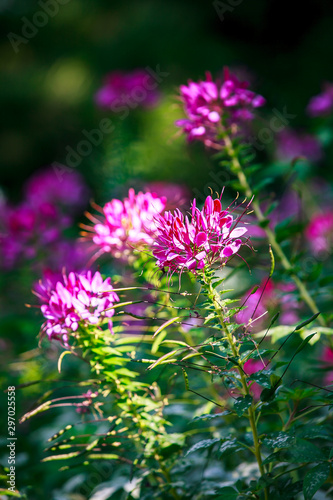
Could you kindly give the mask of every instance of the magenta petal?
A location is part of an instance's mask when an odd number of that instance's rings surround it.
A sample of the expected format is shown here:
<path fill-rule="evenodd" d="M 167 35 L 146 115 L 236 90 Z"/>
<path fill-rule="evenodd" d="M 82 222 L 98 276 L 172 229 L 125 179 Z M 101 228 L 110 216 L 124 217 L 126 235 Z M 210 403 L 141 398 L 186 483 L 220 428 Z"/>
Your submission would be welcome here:
<path fill-rule="evenodd" d="M 206 233 L 202 232 L 199 232 L 195 238 L 195 244 L 198 246 L 200 246 L 207 242 L 207 237 Z"/>

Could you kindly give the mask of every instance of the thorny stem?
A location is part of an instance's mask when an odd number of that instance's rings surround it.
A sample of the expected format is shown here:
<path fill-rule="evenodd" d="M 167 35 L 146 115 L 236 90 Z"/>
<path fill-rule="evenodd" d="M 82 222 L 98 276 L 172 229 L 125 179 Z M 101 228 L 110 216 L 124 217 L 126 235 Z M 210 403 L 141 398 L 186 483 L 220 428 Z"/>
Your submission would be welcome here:
<path fill-rule="evenodd" d="M 220 324 L 231 348 L 233 355 L 237 358 L 239 358 L 239 346 L 237 346 L 236 340 L 233 335 L 229 331 L 223 315 L 223 307 L 219 299 L 218 293 L 212 286 L 211 280 L 204 275 L 204 281 L 207 286 L 208 296 L 214 306 L 214 308 L 219 319 Z M 248 416 L 254 443 L 254 454 L 256 458 L 261 476 L 265 474 L 264 466 L 263 466 L 260 447 L 254 408 L 252 402 L 251 406 L 248 410 Z M 244 373 L 242 360 L 237 366 L 237 367 L 242 385 L 243 393 L 245 395 L 250 395 L 249 388 L 247 384 L 246 377 Z M 265 500 L 268 500 L 268 491 L 266 487 L 264 490 Z"/>
<path fill-rule="evenodd" d="M 320 312 L 315 302 L 310 295 L 306 287 L 293 270 L 293 267 L 280 245 L 277 241 L 274 232 L 268 227 L 262 227 L 266 233 L 268 240 L 276 254 L 279 258 L 284 269 L 289 272 L 300 293 L 300 296 L 309 307 L 311 311 L 315 314 Z M 239 181 L 247 198 L 253 198 L 253 192 L 249 184 L 231 140 L 228 134 L 223 130 L 222 134 L 226 151 L 231 160 L 233 173 L 234 171 L 237 176 Z M 258 201 L 255 198 L 252 202 L 253 210 L 259 222 L 266 222 L 266 218 L 261 209 Z M 318 320 L 321 326 L 326 326 L 326 323 L 322 316 L 318 316 Z"/>

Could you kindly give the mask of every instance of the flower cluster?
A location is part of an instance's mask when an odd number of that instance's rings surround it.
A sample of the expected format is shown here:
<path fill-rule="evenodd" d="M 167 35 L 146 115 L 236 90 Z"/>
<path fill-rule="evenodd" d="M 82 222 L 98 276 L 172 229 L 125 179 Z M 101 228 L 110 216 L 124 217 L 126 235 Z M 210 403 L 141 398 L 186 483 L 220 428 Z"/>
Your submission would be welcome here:
<path fill-rule="evenodd" d="M 95 96 L 95 101 L 98 106 L 102 108 L 108 108 L 115 112 L 122 110 L 121 106 L 129 106 L 134 108 L 139 105 L 143 107 L 152 107 L 158 102 L 160 95 L 156 88 L 157 84 L 149 82 L 152 76 L 142 69 L 138 69 L 129 73 L 117 71 L 110 73 L 105 77 L 104 84 L 97 92 Z"/>
<path fill-rule="evenodd" d="M 201 212 L 196 206 L 196 199 L 193 200 L 191 215 L 190 219 L 182 214 L 178 208 L 173 213 L 168 211 L 163 215 L 156 217 L 156 230 L 155 241 L 153 245 L 153 254 L 157 260 L 157 264 L 161 269 L 169 268 L 170 272 L 194 271 L 202 269 L 207 265 L 212 265 L 218 262 L 222 266 L 230 257 L 238 252 L 242 244 L 241 236 L 246 232 L 246 227 L 237 227 L 240 218 L 234 220 L 233 216 L 226 210 L 222 210 L 221 201 L 208 196 Z"/>
<path fill-rule="evenodd" d="M 329 115 L 333 112 L 333 85 L 328 83 L 323 86 L 323 92 L 316 96 L 312 97 L 307 107 L 307 113 L 312 117 L 324 116 Z"/>
<path fill-rule="evenodd" d="M 318 254 L 322 252 L 328 252 L 332 247 L 333 215 L 333 211 L 325 211 L 327 212 L 316 214 L 314 215 L 306 229 L 305 235 L 309 242 L 312 249 L 313 253 Z"/>
<path fill-rule="evenodd" d="M 73 223 L 75 213 L 87 202 L 88 191 L 79 174 L 75 172 L 67 172 L 63 178 L 58 178 L 56 173 L 52 168 L 36 173 L 27 183 L 24 189 L 25 198 L 23 202 L 16 206 L 11 206 L 5 202 L 1 205 L 0 240 L 0 256 L 1 266 L 6 269 L 11 269 L 21 261 L 33 259 L 38 255 L 45 254 L 48 260 L 55 255 L 54 248 L 65 242 L 63 231 Z M 61 261 L 61 250 L 57 255 L 57 259 Z M 60 269 L 66 263 L 62 261 L 59 266 Z M 52 246 L 52 251 L 46 252 Z"/>
<path fill-rule="evenodd" d="M 95 217 L 90 217 L 93 221 L 97 222 L 93 227 L 85 226 L 91 233 L 83 233 L 83 235 L 92 237 L 93 243 L 101 249 L 98 253 L 110 252 L 115 258 L 125 258 L 129 255 L 131 248 L 144 244 L 151 244 L 156 227 L 154 217 L 165 209 L 166 201 L 165 197 L 160 198 L 154 193 L 147 192 L 147 193 L 140 192 L 136 195 L 133 189 L 129 189 L 128 197 L 123 200 L 114 199 L 110 202 L 106 204 L 102 210 L 103 216 L 102 221 L 98 221 Z"/>
<path fill-rule="evenodd" d="M 182 128 L 186 135 L 189 141 L 194 140 L 202 140 L 208 147 L 218 141 L 218 129 L 219 124 L 227 125 L 238 124 L 245 120 L 251 120 L 253 117 L 253 110 L 265 104 L 265 99 L 261 96 L 248 89 L 248 83 L 239 81 L 226 67 L 224 74 L 224 78 L 223 82 L 213 82 L 210 72 L 206 74 L 206 80 L 196 83 L 190 81 L 188 85 L 181 85 L 180 90 L 187 118 L 176 121 L 176 125 Z"/>
<path fill-rule="evenodd" d="M 68 275 L 64 274 L 61 281 L 57 281 L 55 285 L 50 280 L 40 284 L 35 292 L 42 302 L 41 311 L 46 320 L 42 327 L 42 332 L 47 334 L 48 338 L 63 341 L 64 345 L 68 346 L 69 334 L 78 330 L 79 326 L 85 326 L 89 325 L 100 326 L 104 318 L 109 318 L 109 327 L 112 332 L 112 322 L 110 318 L 114 315 L 114 311 L 112 307 L 119 299 L 116 293 L 112 291 L 111 281 L 110 277 L 103 281 L 101 274 L 97 271 L 94 275 L 89 271 L 85 273 L 79 274 L 72 272 Z"/>

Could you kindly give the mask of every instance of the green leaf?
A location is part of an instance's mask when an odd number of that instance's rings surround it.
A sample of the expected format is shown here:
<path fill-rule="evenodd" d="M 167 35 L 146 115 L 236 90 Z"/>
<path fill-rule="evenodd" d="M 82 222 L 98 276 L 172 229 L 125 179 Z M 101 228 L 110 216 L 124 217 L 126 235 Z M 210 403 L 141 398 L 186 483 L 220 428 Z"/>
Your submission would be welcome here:
<path fill-rule="evenodd" d="M 78 456 L 83 452 L 79 451 L 75 451 L 67 454 L 62 454 L 50 456 L 43 459 L 42 458 L 42 462 L 52 461 L 57 460 L 61 460 L 73 458 Z"/>
<path fill-rule="evenodd" d="M 119 455 L 112 454 L 106 453 L 90 453 L 92 454 L 88 454 L 87 457 L 92 460 L 116 460 L 120 458 Z"/>
<path fill-rule="evenodd" d="M 164 323 L 157 329 L 153 335 L 153 337 L 154 337 L 160 333 L 160 332 L 173 323 L 179 319 L 179 317 L 174 317 Z"/>
<path fill-rule="evenodd" d="M 24 498 L 26 498 L 25 496 L 23 497 L 21 495 L 18 491 L 13 491 L 6 489 L 0 488 L 0 492 L 1 496 L 2 499 L 2 494 L 9 497 Z"/>
<path fill-rule="evenodd" d="M 241 417 L 246 410 L 251 406 L 252 402 L 253 399 L 251 395 L 245 395 L 247 396 L 237 398 L 234 403 L 234 408 L 238 416 Z"/>
<path fill-rule="evenodd" d="M 274 432 L 267 435 L 263 440 L 263 444 L 272 449 L 279 448 L 289 448 L 289 447 L 294 445 L 295 443 L 295 437 L 287 433 L 282 431 L 277 431 L 279 432 Z"/>
<path fill-rule="evenodd" d="M 156 354 L 158 350 L 160 345 L 164 340 L 168 332 L 166 331 L 165 331 L 160 334 L 162 335 L 157 336 L 154 341 L 152 345 L 151 350 L 152 354 Z"/>
<path fill-rule="evenodd" d="M 230 487 L 224 487 L 218 491 L 219 495 L 220 496 L 214 497 L 217 500 L 235 500 L 238 498 L 239 494 L 234 488 Z"/>
<path fill-rule="evenodd" d="M 189 455 L 189 454 L 194 452 L 200 449 L 206 449 L 212 446 L 216 443 L 221 441 L 221 438 L 215 438 L 211 439 L 208 439 L 202 440 L 198 442 L 194 445 L 186 452 L 185 456 Z"/>
<path fill-rule="evenodd" d="M 212 288 L 214 289 L 216 288 L 223 283 L 224 279 L 225 278 L 220 278 L 222 279 L 218 279 L 218 280 L 213 282 L 212 284 Z"/>
<path fill-rule="evenodd" d="M 302 342 L 295 352 L 294 355 L 298 354 L 299 352 L 303 350 L 303 348 L 307 345 L 314 335 L 316 335 L 316 332 L 307 336 Z"/>
<path fill-rule="evenodd" d="M 163 344 L 179 345 L 180 346 L 189 348 L 189 345 L 182 341 L 174 340 L 164 340 L 160 343 Z"/>
<path fill-rule="evenodd" d="M 269 389 L 271 388 L 271 384 L 268 375 L 263 372 L 258 372 L 249 376 L 249 378 L 250 380 L 255 382 L 261 386 L 266 388 Z"/>
<path fill-rule="evenodd" d="M 162 363 L 169 361 L 169 357 L 170 358 L 176 353 L 180 350 L 176 349 L 175 349 L 166 354 L 161 357 L 150 366 L 147 368 L 150 370 Z"/>
<path fill-rule="evenodd" d="M 306 475 L 304 479 L 303 488 L 304 496 L 305 500 L 311 500 L 320 487 L 324 484 L 328 477 L 330 473 L 330 464 L 325 462 L 317 465 L 309 471 Z"/>
<path fill-rule="evenodd" d="M 319 312 L 315 314 L 307 320 L 299 324 L 295 327 L 295 331 L 301 330 L 303 327 L 309 324 L 315 320 L 320 314 L 320 312 Z"/>
<path fill-rule="evenodd" d="M 232 412 L 228 410 L 227 410 L 220 413 L 212 414 L 205 414 L 198 416 L 197 416 L 192 419 L 193 423 L 194 421 L 203 420 L 209 420 L 225 416 L 230 414 Z"/>
<path fill-rule="evenodd" d="M 230 439 L 232 440 L 228 440 L 224 441 L 218 451 L 218 453 L 219 457 L 231 455 L 229 454 L 233 453 L 243 450 L 244 449 L 242 445 L 235 439 Z"/>
<path fill-rule="evenodd" d="M 264 460 L 264 464 L 272 462 L 279 462 L 283 461 L 293 463 L 305 463 L 318 462 L 326 460 L 327 458 L 320 449 L 311 443 L 305 440 L 301 439 L 296 439 L 296 445 L 286 449 L 283 449 L 272 454 Z"/>

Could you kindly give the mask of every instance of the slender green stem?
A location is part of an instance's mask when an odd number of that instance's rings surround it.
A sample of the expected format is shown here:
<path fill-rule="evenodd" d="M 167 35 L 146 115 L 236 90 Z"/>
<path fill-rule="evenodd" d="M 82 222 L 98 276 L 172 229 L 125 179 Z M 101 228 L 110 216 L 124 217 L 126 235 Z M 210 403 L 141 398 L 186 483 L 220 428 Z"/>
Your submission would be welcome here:
<path fill-rule="evenodd" d="M 169 484 L 171 484 L 171 477 L 167 468 L 162 465 L 161 461 L 159 461 L 159 464 L 162 472 L 164 476 L 168 483 Z M 170 490 L 171 495 L 172 495 L 175 500 L 181 500 L 181 497 L 180 497 L 175 489 L 176 488 L 171 487 Z"/>
<path fill-rule="evenodd" d="M 236 358 L 239 357 L 239 348 L 233 335 L 229 331 L 223 315 L 223 308 L 220 302 L 218 294 L 213 288 L 210 280 L 204 277 L 208 290 L 208 296 L 213 304 L 221 325 L 229 344 L 233 354 Z M 264 467 L 262 461 L 261 453 L 254 407 L 252 402 L 251 406 L 248 410 L 248 416 L 254 443 L 254 454 L 256 458 L 261 476 L 265 474 Z M 241 360 L 237 366 L 241 382 L 244 395 L 250 395 Z M 266 487 L 264 490 L 265 500 L 268 500 L 268 491 Z"/>
<path fill-rule="evenodd" d="M 310 295 L 306 287 L 293 270 L 293 267 L 280 245 L 277 241 L 274 232 L 268 227 L 262 227 L 266 233 L 268 241 L 281 262 L 282 265 L 286 271 L 288 271 L 291 277 L 299 290 L 300 296 L 309 307 L 311 311 L 315 314 L 320 312 L 315 302 Z M 240 184 L 247 198 L 251 199 L 254 195 L 252 190 L 249 184 L 231 140 L 228 134 L 224 130 L 222 134 L 226 151 L 231 160 L 232 166 L 232 170 L 237 176 Z M 266 218 L 261 209 L 258 201 L 255 198 L 252 202 L 252 208 L 259 222 L 266 222 Z M 321 326 L 326 326 L 326 323 L 322 316 L 318 316 L 318 320 Z"/>

